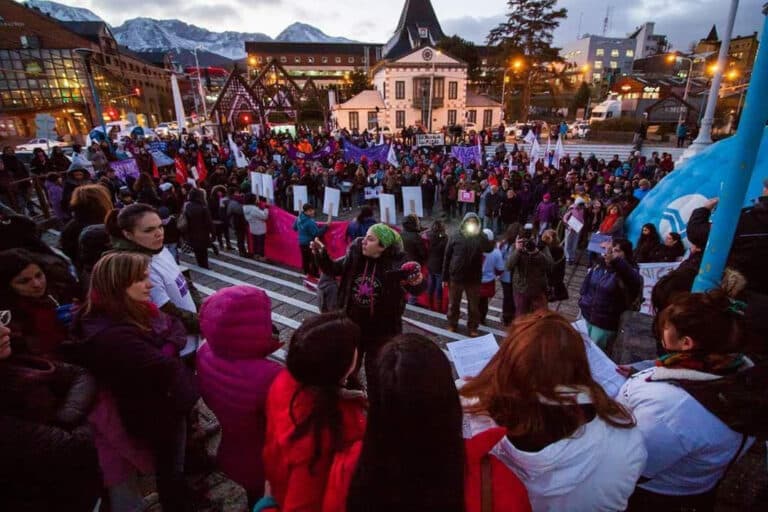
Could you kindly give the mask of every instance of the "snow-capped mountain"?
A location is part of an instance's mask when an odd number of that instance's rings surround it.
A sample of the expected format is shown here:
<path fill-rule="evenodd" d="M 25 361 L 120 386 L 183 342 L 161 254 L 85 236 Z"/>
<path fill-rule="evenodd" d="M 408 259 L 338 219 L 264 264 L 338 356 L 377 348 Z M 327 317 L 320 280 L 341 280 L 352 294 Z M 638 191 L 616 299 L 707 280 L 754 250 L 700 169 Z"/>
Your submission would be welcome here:
<path fill-rule="evenodd" d="M 27 0 L 25 3 L 29 6 L 39 9 L 42 12 L 48 14 L 52 17 L 64 21 L 102 21 L 100 17 L 95 14 L 91 11 L 85 8 L 72 7 L 54 2 L 42 0 Z"/>
<path fill-rule="evenodd" d="M 215 32 L 175 19 L 159 20 L 143 17 L 126 20 L 121 26 L 112 27 L 112 32 L 119 43 L 135 51 L 166 51 L 175 49 L 192 50 L 198 47 L 209 52 L 234 60 L 246 58 L 244 41 L 273 41 L 268 35 L 261 33 L 247 33 L 231 31 Z M 345 38 L 329 36 L 314 26 L 298 22 L 292 24 L 282 31 L 274 40 L 284 42 L 326 42 L 330 43 L 355 42 Z M 55 2 L 43 0 L 26 0 L 28 5 L 35 7 L 61 21 L 104 21 L 89 9 L 71 7 Z"/>
<path fill-rule="evenodd" d="M 355 41 L 342 37 L 337 37 L 329 36 L 317 28 L 313 26 L 303 23 L 295 22 L 282 31 L 275 39 L 276 41 L 287 42 L 329 42 L 346 43 Z"/>
<path fill-rule="evenodd" d="M 240 59 L 246 57 L 244 41 L 272 41 L 270 37 L 261 33 L 244 33 L 229 31 L 218 33 L 177 20 L 158 20 L 140 17 L 128 20 L 121 25 L 111 29 L 118 42 L 136 51 L 163 50 L 178 48 L 191 50 L 198 47 L 231 59 Z"/>

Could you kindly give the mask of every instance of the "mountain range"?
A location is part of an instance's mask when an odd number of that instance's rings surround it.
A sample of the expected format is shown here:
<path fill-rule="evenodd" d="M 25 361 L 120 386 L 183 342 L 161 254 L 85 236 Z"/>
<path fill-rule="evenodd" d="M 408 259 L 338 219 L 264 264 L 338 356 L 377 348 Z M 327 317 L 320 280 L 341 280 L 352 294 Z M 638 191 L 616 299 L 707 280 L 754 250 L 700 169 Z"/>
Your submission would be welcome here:
<path fill-rule="evenodd" d="M 248 33 L 231 31 L 215 32 L 175 19 L 160 20 L 143 17 L 130 19 L 115 27 L 110 27 L 115 38 L 119 43 L 137 52 L 176 50 L 185 55 L 198 48 L 226 59 L 237 60 L 246 58 L 244 41 L 320 42 L 336 43 L 343 42 L 355 42 L 345 38 L 329 36 L 314 26 L 297 22 L 288 26 L 274 39 L 264 33 Z M 27 0 L 26 4 L 61 21 L 104 21 L 90 9 L 74 7 L 46 0 Z"/>

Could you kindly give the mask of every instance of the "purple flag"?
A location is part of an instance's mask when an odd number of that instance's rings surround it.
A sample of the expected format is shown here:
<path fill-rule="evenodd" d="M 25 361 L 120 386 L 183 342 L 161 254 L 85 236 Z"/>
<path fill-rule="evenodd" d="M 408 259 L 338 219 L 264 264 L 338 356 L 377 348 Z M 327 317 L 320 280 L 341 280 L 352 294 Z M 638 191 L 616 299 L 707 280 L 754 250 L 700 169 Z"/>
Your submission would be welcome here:
<path fill-rule="evenodd" d="M 370 148 L 362 149 L 344 140 L 343 144 L 344 152 L 344 156 L 346 160 L 352 160 L 357 163 L 359 163 L 364 155 L 369 162 L 376 161 L 385 166 L 388 162 L 387 156 L 388 157 L 390 145 L 386 144 L 378 145 Z"/>
<path fill-rule="evenodd" d="M 124 182 L 126 181 L 126 177 L 138 178 L 140 172 L 135 159 L 134 158 L 110 162 L 109 163 L 109 167 L 115 171 L 116 177 Z"/>
<path fill-rule="evenodd" d="M 451 156 L 459 160 L 465 168 L 473 162 L 477 162 L 478 166 L 482 162 L 480 152 L 477 145 L 472 146 L 453 146 L 451 149 Z"/>
<path fill-rule="evenodd" d="M 287 151 L 288 157 L 294 160 L 300 159 L 303 160 L 319 160 L 333 154 L 336 149 L 336 144 L 335 140 L 329 140 L 323 147 L 309 154 L 299 151 L 294 144 L 289 145 Z"/>

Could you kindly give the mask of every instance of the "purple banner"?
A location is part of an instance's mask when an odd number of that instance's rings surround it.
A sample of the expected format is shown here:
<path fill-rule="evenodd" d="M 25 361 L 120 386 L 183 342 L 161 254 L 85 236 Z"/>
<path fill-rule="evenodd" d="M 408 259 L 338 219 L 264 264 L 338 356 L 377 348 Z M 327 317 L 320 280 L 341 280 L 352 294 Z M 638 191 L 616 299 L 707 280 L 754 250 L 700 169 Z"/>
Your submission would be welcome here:
<path fill-rule="evenodd" d="M 459 160 L 465 168 L 472 163 L 475 162 L 480 165 L 481 161 L 481 156 L 478 150 L 477 144 L 472 146 L 453 146 L 451 150 L 451 156 Z"/>
<path fill-rule="evenodd" d="M 117 178 L 125 182 L 126 178 L 130 176 L 135 179 L 139 176 L 140 172 L 136 160 L 132 158 L 130 159 L 109 162 L 109 166 L 114 170 Z"/>
<path fill-rule="evenodd" d="M 336 149 L 336 144 L 335 140 L 329 140 L 323 147 L 309 154 L 299 151 L 294 144 L 288 145 L 287 156 L 293 160 L 318 160 L 332 155 Z"/>
<path fill-rule="evenodd" d="M 344 140 L 343 144 L 344 150 L 344 156 L 346 160 L 352 160 L 357 163 L 359 163 L 364 155 L 369 162 L 377 161 L 385 166 L 388 162 L 387 158 L 390 146 L 390 144 L 377 145 L 373 147 L 364 149 L 358 147 Z"/>

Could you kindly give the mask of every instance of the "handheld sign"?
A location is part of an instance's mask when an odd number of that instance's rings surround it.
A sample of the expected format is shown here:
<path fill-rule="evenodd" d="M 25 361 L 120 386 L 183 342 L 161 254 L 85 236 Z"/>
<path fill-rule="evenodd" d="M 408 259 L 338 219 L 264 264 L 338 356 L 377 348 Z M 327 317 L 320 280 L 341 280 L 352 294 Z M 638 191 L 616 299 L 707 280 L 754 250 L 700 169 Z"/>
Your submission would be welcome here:
<path fill-rule="evenodd" d="M 402 187 L 403 203 L 403 215 L 406 216 L 411 214 L 415 214 L 420 218 L 424 217 L 422 198 L 421 187 L 416 186 L 414 187 Z"/>
<path fill-rule="evenodd" d="M 301 212 L 303 205 L 308 202 L 307 186 L 293 185 L 293 210 L 297 212 Z"/>
<path fill-rule="evenodd" d="M 379 203 L 381 218 L 381 222 L 392 225 L 396 224 L 396 217 L 395 196 L 392 194 L 387 194 L 383 193 L 379 195 Z"/>
<path fill-rule="evenodd" d="M 274 184 L 272 175 L 265 173 L 261 174 L 262 182 L 262 196 L 266 198 L 269 202 L 274 202 Z"/>
<path fill-rule="evenodd" d="M 326 187 L 325 192 L 323 209 L 323 213 L 329 215 L 329 218 L 334 217 L 338 217 L 339 211 L 340 195 L 341 191 L 338 189 Z"/>

